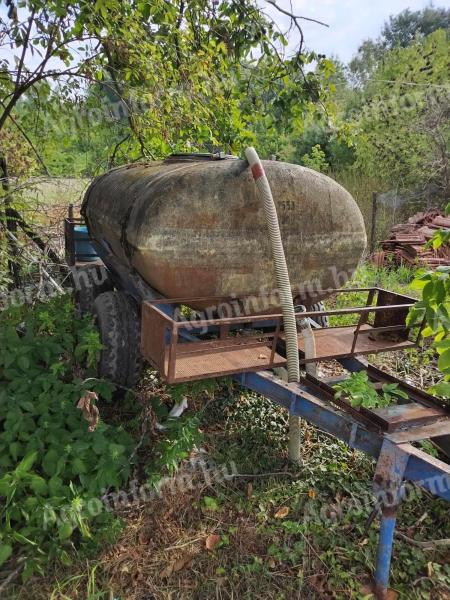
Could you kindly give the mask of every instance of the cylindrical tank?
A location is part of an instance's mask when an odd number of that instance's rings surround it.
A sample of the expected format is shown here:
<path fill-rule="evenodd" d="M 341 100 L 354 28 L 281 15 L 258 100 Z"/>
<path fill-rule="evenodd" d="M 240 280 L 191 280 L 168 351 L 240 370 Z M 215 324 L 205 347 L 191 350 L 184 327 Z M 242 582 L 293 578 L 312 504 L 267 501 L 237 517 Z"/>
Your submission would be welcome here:
<path fill-rule="evenodd" d="M 264 214 L 247 161 L 234 158 L 216 160 L 200 157 L 175 157 L 166 160 L 135 164 L 117 168 L 95 179 L 86 193 L 82 209 L 91 237 L 108 249 L 125 265 L 136 270 L 146 282 L 167 298 L 236 297 L 265 294 L 276 288 L 275 271 Z M 326 296 L 329 289 L 342 287 L 357 265 L 366 246 L 366 235 L 362 216 L 356 202 L 346 190 L 329 177 L 302 166 L 273 161 L 262 161 L 273 192 L 294 295 L 298 302 L 307 303 Z"/>

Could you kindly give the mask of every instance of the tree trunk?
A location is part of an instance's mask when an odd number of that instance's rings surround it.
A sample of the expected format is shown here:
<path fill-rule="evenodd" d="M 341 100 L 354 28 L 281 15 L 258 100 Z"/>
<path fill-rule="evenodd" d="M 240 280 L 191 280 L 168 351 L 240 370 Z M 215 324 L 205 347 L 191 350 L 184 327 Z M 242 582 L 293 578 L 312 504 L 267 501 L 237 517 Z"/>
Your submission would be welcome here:
<path fill-rule="evenodd" d="M 6 157 L 0 154 L 0 166 L 2 187 L 5 194 L 4 199 L 4 212 L 3 216 L 6 228 L 10 232 L 15 236 L 17 231 L 17 224 L 16 220 L 12 214 L 10 188 L 8 167 Z M 21 286 L 20 267 L 18 259 L 19 254 L 19 250 L 15 241 L 8 236 L 7 238 L 8 268 L 13 282 L 13 286 L 17 288 Z"/>

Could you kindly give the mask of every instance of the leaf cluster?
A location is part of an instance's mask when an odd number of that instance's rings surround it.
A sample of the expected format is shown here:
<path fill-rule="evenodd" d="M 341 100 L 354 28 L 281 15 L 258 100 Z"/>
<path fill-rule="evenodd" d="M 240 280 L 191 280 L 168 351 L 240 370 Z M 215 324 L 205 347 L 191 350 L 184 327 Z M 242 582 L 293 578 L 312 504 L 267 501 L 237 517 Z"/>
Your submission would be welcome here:
<path fill-rule="evenodd" d="M 352 372 L 349 378 L 333 386 L 336 399 L 345 398 L 349 401 L 352 407 L 362 407 L 370 409 L 377 408 L 382 408 L 388 406 L 400 398 L 408 398 L 407 394 L 398 388 L 398 384 L 384 384 L 379 394 L 369 379 L 366 371 Z"/>
<path fill-rule="evenodd" d="M 87 508 L 90 500 L 99 498 L 105 489 L 118 488 L 126 482 L 129 472 L 129 458 L 133 445 L 132 437 L 120 427 L 101 422 L 92 433 L 75 404 L 88 389 L 102 395 L 106 399 L 111 396 L 112 386 L 100 380 L 82 379 L 86 366 L 92 366 L 100 346 L 97 334 L 92 331 L 89 321 L 74 319 L 72 303 L 65 297 L 59 297 L 26 312 L 22 309 L 13 308 L 0 313 L 0 460 L 0 565 L 14 552 L 27 557 L 23 575 L 25 579 L 55 556 L 68 562 L 69 539 L 91 537 L 90 525 L 94 518 Z"/>

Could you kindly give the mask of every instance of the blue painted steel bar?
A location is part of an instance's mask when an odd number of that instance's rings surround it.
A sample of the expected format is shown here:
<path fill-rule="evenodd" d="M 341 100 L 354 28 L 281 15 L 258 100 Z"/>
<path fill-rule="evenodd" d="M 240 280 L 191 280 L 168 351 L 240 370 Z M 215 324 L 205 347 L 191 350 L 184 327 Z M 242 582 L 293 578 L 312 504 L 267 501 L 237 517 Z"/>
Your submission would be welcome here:
<path fill-rule="evenodd" d="M 382 508 L 382 512 L 375 575 L 375 591 L 377 598 L 383 600 L 387 595 L 396 521 L 397 509 L 402 497 L 404 477 L 410 456 L 398 445 L 385 438 L 383 441 L 374 476 L 374 491 L 378 499 L 378 503 Z"/>
<path fill-rule="evenodd" d="M 444 499 L 450 502 L 450 468 L 448 464 L 429 455 L 408 443 L 400 445 L 401 449 L 408 454 L 409 457 L 407 466 L 405 470 L 405 479 L 413 482 L 426 489 L 434 495 Z"/>
<path fill-rule="evenodd" d="M 378 599 L 383 600 L 387 595 L 394 538 L 396 523 L 396 507 L 384 507 L 382 513 L 379 538 L 375 575 L 375 592 Z"/>
<path fill-rule="evenodd" d="M 351 372 L 358 372 L 367 368 L 367 362 L 361 357 L 351 357 L 347 358 L 343 358 L 337 359 L 340 364 L 347 370 Z"/>
<path fill-rule="evenodd" d="M 374 479 L 374 489 L 375 493 L 387 493 L 392 494 L 390 498 L 381 498 L 380 502 L 385 505 L 396 505 L 400 498 L 399 494 L 409 461 L 409 454 L 403 449 L 402 445 L 396 444 L 384 437 L 377 463 Z"/>

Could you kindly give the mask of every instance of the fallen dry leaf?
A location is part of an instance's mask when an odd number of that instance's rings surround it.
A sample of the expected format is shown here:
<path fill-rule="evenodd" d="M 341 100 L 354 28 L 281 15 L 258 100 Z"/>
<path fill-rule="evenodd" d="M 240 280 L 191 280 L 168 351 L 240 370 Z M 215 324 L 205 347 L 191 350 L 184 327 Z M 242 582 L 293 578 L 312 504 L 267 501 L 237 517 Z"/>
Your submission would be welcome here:
<path fill-rule="evenodd" d="M 170 563 L 170 564 L 166 566 L 160 574 L 161 579 L 162 578 L 166 578 L 170 577 L 171 574 L 172 576 L 173 570 L 173 563 Z"/>
<path fill-rule="evenodd" d="M 364 538 L 363 540 L 359 542 L 359 546 L 363 546 L 367 545 L 369 540 L 367 539 L 369 538 Z"/>
<path fill-rule="evenodd" d="M 192 560 L 192 555 L 184 555 L 168 564 L 163 570 L 160 574 L 160 578 L 169 578 L 172 574 L 177 572 L 181 570 L 190 564 Z"/>
<path fill-rule="evenodd" d="M 275 514 L 274 517 L 278 519 L 282 519 L 286 517 L 289 513 L 289 507 L 283 506 L 285 507 L 281 507 Z"/>
<path fill-rule="evenodd" d="M 92 402 L 98 400 L 98 397 L 96 393 L 91 391 L 87 391 L 84 396 L 81 397 L 77 404 L 77 408 L 81 410 L 83 417 L 89 424 L 88 431 L 93 432 L 96 428 L 98 424 L 99 420 L 99 411 L 97 406 Z"/>
<path fill-rule="evenodd" d="M 192 556 L 190 555 L 184 555 L 176 560 L 173 565 L 173 572 L 177 572 L 179 571 L 190 564 L 192 560 Z"/>
<path fill-rule="evenodd" d="M 316 574 L 309 577 L 308 576 L 308 581 L 311 586 L 317 591 L 321 593 L 321 594 L 325 592 L 325 576 L 321 574 Z"/>
<path fill-rule="evenodd" d="M 247 488 L 246 493 L 248 498 L 250 498 L 252 496 L 253 492 L 253 487 L 251 482 L 248 482 L 247 484 Z"/>
<path fill-rule="evenodd" d="M 220 536 L 216 534 L 211 534 L 206 538 L 205 545 L 208 550 L 213 550 L 220 540 Z"/>

